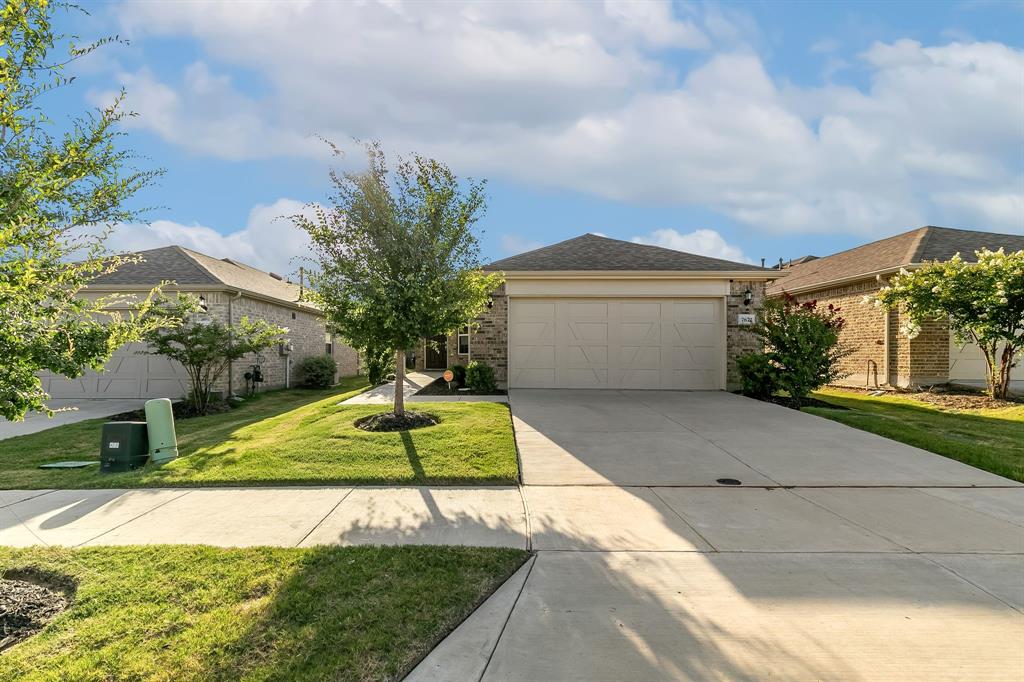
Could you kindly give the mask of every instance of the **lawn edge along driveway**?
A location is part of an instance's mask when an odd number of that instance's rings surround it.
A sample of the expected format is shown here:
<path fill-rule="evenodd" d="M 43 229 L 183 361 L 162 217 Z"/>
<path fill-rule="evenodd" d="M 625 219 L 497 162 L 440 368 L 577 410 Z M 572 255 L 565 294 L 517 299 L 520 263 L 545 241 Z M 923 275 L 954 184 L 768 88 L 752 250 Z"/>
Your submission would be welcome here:
<path fill-rule="evenodd" d="M 0 571 L 27 571 L 37 580 L 63 576 L 62 586 L 73 595 L 70 607 L 32 637 L 13 646 L 0 656 L 0 681 L 32 677 L 60 679 L 157 678 L 172 670 L 176 679 L 400 679 L 527 560 L 527 551 L 503 548 L 439 547 L 276 548 L 222 549 L 194 545 L 78 549 L 40 548 L 18 550 L 0 547 Z"/>
<path fill-rule="evenodd" d="M 102 475 L 96 466 L 83 470 L 39 470 L 39 463 L 71 459 L 98 459 L 101 420 L 85 422 L 0 441 L 0 480 L 6 489 L 51 489 L 317 485 L 515 485 L 519 475 L 509 406 L 497 403 L 417 403 L 413 409 L 437 414 L 440 424 L 407 432 L 369 433 L 355 428 L 353 422 L 360 417 L 389 409 L 388 405 L 338 405 L 369 387 L 363 378 L 352 378 L 329 390 L 296 390 L 268 392 L 230 412 L 177 421 L 180 458 L 161 467 L 149 467 L 129 473 Z"/>
<path fill-rule="evenodd" d="M 1024 405 L 1009 408 L 978 410 L 951 410 L 896 395 L 876 396 L 829 388 L 814 393 L 814 397 L 846 409 L 833 409 L 818 407 L 804 407 L 806 412 L 935 453 L 1019 482 L 1024 482 Z"/>

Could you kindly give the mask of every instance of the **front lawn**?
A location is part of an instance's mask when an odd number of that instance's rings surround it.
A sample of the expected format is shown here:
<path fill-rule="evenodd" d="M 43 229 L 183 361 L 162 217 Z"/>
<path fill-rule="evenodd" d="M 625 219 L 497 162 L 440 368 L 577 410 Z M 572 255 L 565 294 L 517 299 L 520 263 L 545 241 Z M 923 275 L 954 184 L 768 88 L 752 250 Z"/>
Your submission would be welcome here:
<path fill-rule="evenodd" d="M 848 408 L 840 410 L 808 406 L 805 411 L 942 455 L 1011 479 L 1024 482 L 1024 405 L 995 409 L 973 410 L 948 410 L 926 403 L 895 395 L 874 397 L 864 394 L 832 389 L 825 389 L 813 394 L 817 399 Z"/>
<path fill-rule="evenodd" d="M 284 391 L 269 393 L 231 412 L 177 421 L 180 458 L 161 467 L 149 467 L 129 473 L 100 474 L 96 466 L 83 470 L 40 470 L 37 465 L 51 461 L 98 458 L 101 419 L 0 441 L 0 480 L 3 488 L 92 488 L 300 484 L 513 484 L 517 481 L 518 469 L 508 405 L 493 403 L 417 403 L 411 407 L 440 417 L 439 425 L 407 432 L 371 433 L 354 428 L 355 419 L 390 408 L 383 405 L 338 406 L 340 401 L 365 389 L 364 379 L 349 379 L 341 387 L 320 391 Z"/>
<path fill-rule="evenodd" d="M 65 574 L 77 585 L 70 607 L 34 636 L 0 653 L 0 680 L 243 679 L 318 680 L 398 679 L 526 560 L 527 552 L 512 549 L 451 547 L 351 547 L 220 549 L 198 546 L 150 546 L 69 550 L 58 548 L 13 549 L 0 547 L 0 569 Z"/>

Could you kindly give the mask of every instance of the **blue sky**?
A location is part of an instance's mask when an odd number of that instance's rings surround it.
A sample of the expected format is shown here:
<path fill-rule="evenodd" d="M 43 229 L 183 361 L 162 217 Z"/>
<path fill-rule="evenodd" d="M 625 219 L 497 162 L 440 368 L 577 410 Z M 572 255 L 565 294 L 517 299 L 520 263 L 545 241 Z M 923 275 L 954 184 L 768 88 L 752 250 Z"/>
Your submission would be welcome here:
<path fill-rule="evenodd" d="M 153 209 L 150 225 L 121 226 L 112 241 L 116 249 L 144 248 L 172 242 L 289 272 L 306 248 L 301 235 L 277 217 L 326 198 L 329 157 L 314 135 L 325 135 L 353 151 L 344 163 L 359 164 L 352 138 L 379 139 L 393 152 L 417 151 L 443 159 L 459 173 L 489 179 L 489 209 L 481 224 L 485 259 L 592 232 L 751 262 L 833 252 L 929 223 L 1012 233 L 1024 233 L 1024 8 L 1020 2 L 897 2 L 625 3 L 546 3 L 114 3 L 90 6 L 90 17 L 71 13 L 60 20 L 67 31 L 88 38 L 114 32 L 130 39 L 130 46 L 110 46 L 76 66 L 76 83 L 50 99 L 59 118 L 105 102 L 122 86 L 137 117 L 128 124 L 126 143 L 167 174 L 138 200 Z"/>

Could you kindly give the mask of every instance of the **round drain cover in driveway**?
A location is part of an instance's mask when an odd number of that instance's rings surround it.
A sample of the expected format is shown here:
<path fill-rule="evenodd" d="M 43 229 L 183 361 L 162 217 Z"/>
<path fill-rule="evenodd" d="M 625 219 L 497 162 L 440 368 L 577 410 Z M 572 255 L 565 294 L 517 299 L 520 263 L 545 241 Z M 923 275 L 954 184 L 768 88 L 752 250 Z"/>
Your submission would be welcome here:
<path fill-rule="evenodd" d="M 736 486 L 741 485 L 741 481 L 731 478 L 720 478 L 715 481 L 722 485 Z"/>

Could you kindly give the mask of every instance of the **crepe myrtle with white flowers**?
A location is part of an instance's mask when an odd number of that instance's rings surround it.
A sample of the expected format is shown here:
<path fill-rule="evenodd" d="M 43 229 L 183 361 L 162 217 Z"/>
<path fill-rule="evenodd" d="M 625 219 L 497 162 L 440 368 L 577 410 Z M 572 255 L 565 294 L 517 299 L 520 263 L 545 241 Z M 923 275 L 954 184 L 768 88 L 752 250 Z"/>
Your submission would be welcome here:
<path fill-rule="evenodd" d="M 901 326 L 901 332 L 911 339 L 920 332 L 922 322 L 934 319 L 948 318 L 955 340 L 962 345 L 972 341 L 981 349 L 986 361 L 988 391 L 993 398 L 1006 399 L 1012 371 L 1024 352 L 1024 250 L 1006 252 L 1001 248 L 995 251 L 985 249 L 975 252 L 977 262 L 965 262 L 958 253 L 946 262 L 933 262 L 912 270 L 904 268 L 873 296 L 865 298 L 887 309 L 901 308 L 907 315 L 908 321 Z"/>

